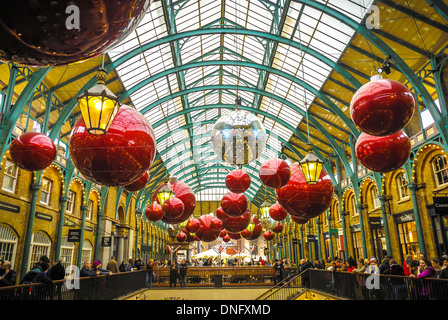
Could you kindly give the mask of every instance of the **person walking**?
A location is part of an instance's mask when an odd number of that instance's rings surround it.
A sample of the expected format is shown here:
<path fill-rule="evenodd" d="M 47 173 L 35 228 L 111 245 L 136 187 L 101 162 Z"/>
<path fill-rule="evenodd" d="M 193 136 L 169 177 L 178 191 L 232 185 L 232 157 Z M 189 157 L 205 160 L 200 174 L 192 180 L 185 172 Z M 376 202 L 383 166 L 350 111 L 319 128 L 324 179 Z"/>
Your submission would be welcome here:
<path fill-rule="evenodd" d="M 185 259 L 183 259 L 179 267 L 180 281 L 180 285 L 181 287 L 185 287 L 186 286 L 186 282 L 187 272 L 188 266 Z"/>
<path fill-rule="evenodd" d="M 174 285 L 175 288 L 176 286 L 178 276 L 179 278 L 179 274 L 178 272 L 179 266 L 176 259 L 174 261 L 169 263 L 170 277 L 170 288 Z"/>
<path fill-rule="evenodd" d="M 111 258 L 106 267 L 106 269 L 111 271 L 113 275 L 120 272 L 117 261 L 116 261 L 114 256 L 111 256 Z"/>
<path fill-rule="evenodd" d="M 152 284 L 154 279 L 154 260 L 150 259 L 148 263 L 146 265 L 146 285 L 148 288 L 152 288 Z"/>

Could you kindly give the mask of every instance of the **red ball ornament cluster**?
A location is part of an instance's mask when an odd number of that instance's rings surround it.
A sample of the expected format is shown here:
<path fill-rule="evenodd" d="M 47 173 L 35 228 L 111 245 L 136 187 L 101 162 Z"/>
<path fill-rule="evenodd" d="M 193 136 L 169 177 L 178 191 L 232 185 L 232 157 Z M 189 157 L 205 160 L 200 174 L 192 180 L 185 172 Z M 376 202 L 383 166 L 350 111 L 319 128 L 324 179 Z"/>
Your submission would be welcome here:
<path fill-rule="evenodd" d="M 206 214 L 208 215 L 203 215 L 198 219 L 201 225 L 199 231 L 196 232 L 196 235 L 199 239 L 200 240 L 204 242 L 211 242 L 217 239 L 220 234 L 221 230 L 213 230 L 211 227 L 211 221 L 216 218 L 215 216 L 211 214 Z"/>
<path fill-rule="evenodd" d="M 56 147 L 51 139 L 43 133 L 33 132 L 26 132 L 17 137 L 11 144 L 9 150 L 12 162 L 18 167 L 27 171 L 39 171 L 46 168 L 55 160 L 57 153 Z"/>
<path fill-rule="evenodd" d="M 355 149 L 357 158 L 363 166 L 372 171 L 382 173 L 393 171 L 401 167 L 408 159 L 411 151 L 409 137 L 401 130 L 407 125 L 414 115 L 415 100 L 413 94 L 402 84 L 394 80 L 380 78 L 380 77 L 369 82 L 360 88 L 355 94 L 352 99 L 350 107 L 350 114 L 354 123 L 362 132 L 358 139 Z"/>
<path fill-rule="evenodd" d="M 221 207 L 222 209 L 225 213 L 226 214 L 231 217 L 238 217 L 244 214 L 247 209 L 248 205 L 247 199 L 245 195 L 243 194 L 239 194 L 231 192 L 229 192 L 222 198 L 221 203 Z"/>

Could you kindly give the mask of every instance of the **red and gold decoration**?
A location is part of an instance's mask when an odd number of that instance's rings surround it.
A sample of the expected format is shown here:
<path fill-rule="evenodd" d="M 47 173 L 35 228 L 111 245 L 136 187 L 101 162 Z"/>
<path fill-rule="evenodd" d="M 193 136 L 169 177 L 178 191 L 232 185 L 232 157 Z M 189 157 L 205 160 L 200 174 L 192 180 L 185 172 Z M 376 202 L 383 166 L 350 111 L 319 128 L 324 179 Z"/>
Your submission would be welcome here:
<path fill-rule="evenodd" d="M 228 232 L 228 233 L 227 237 L 228 235 L 230 239 L 236 240 L 240 240 L 242 237 L 241 233 L 239 232 Z"/>
<path fill-rule="evenodd" d="M 223 238 L 222 236 L 222 241 L 226 242 L 226 243 L 230 241 L 231 239 L 229 235 L 227 233 Z"/>
<path fill-rule="evenodd" d="M 334 187 L 330 177 L 327 172 L 323 169 L 317 184 L 308 184 L 298 164 L 291 164 L 291 177 L 288 183 L 283 187 L 276 190 L 277 201 L 289 215 L 309 219 L 313 218 L 323 213 L 329 206 L 333 196 L 334 191 Z"/>
<path fill-rule="evenodd" d="M 283 209 L 279 203 L 274 203 L 269 209 L 269 217 L 276 221 L 280 221 L 284 220 L 287 216 L 287 212 Z"/>
<path fill-rule="evenodd" d="M 159 221 L 163 216 L 163 212 L 162 207 L 156 202 L 154 202 L 148 206 L 145 211 L 145 214 L 148 220 L 155 222 L 155 221 Z"/>
<path fill-rule="evenodd" d="M 206 214 L 208 215 L 203 215 L 198 219 L 200 222 L 201 226 L 199 230 L 196 234 L 197 238 L 202 241 L 205 242 L 211 242 L 217 239 L 220 234 L 220 230 L 216 231 L 211 229 L 210 227 L 210 223 L 215 217 L 215 216 L 211 214 Z"/>
<path fill-rule="evenodd" d="M 124 186 L 124 189 L 130 192 L 134 192 L 144 188 L 149 181 L 149 173 L 147 172 L 145 172 L 140 178 L 133 183 L 128 185 Z"/>
<path fill-rule="evenodd" d="M 225 183 L 228 189 L 232 192 L 238 194 L 245 192 L 250 186 L 251 182 L 251 179 L 248 173 L 240 169 L 236 169 L 228 173 L 225 180 Z"/>
<path fill-rule="evenodd" d="M 124 104 L 119 110 L 107 133 L 102 135 L 92 135 L 88 133 L 82 116 L 79 118 L 72 130 L 69 142 L 69 146 L 71 158 L 76 168 L 90 181 L 103 185 L 121 187 L 131 184 L 140 178 L 150 167 L 153 161 L 156 150 L 156 141 L 152 126 L 144 116 L 136 110 Z"/>
<path fill-rule="evenodd" d="M 18 167 L 27 171 L 39 171 L 46 168 L 55 160 L 57 153 L 56 147 L 51 139 L 43 133 L 35 132 L 26 132 L 17 137 L 11 144 L 9 150 L 12 162 Z"/>
<path fill-rule="evenodd" d="M 299 224 L 305 224 L 310 220 L 302 218 L 296 216 L 292 216 L 291 214 L 290 218 L 296 223 Z"/>
<path fill-rule="evenodd" d="M 224 229 L 223 228 L 220 232 L 219 236 L 220 238 L 224 238 L 227 234 L 227 231 Z"/>
<path fill-rule="evenodd" d="M 178 233 L 176 237 L 177 241 L 182 243 L 183 242 L 187 241 L 187 235 L 183 232 L 182 231 Z"/>
<path fill-rule="evenodd" d="M 185 228 L 189 233 L 195 233 L 198 231 L 199 231 L 201 225 L 200 224 L 199 220 L 194 218 L 189 218 L 187 222 Z"/>
<path fill-rule="evenodd" d="M 214 231 L 221 231 L 223 228 L 223 221 L 216 217 L 214 217 L 210 222 L 210 229 Z"/>
<path fill-rule="evenodd" d="M 264 162 L 260 168 L 259 173 L 259 177 L 263 184 L 270 188 L 277 189 L 285 185 L 289 180 L 291 175 L 291 171 L 289 166 L 284 160 L 276 158 L 268 160 Z"/>
<path fill-rule="evenodd" d="M 283 229 L 283 224 L 281 222 L 277 222 L 277 224 L 272 230 L 272 232 L 276 233 L 280 233 Z"/>
<path fill-rule="evenodd" d="M 382 79 L 381 76 L 374 76 L 372 80 L 360 88 L 355 94 L 352 99 L 350 107 L 350 114 L 352 119 L 355 124 L 363 132 L 375 136 L 386 136 L 391 135 L 404 128 L 412 118 L 414 114 L 415 100 L 413 95 L 406 86 L 397 81 L 389 79 Z"/>
<path fill-rule="evenodd" d="M 175 197 L 171 197 L 164 202 L 162 206 L 163 215 L 162 220 L 164 216 L 167 220 L 174 220 L 178 218 L 183 214 L 184 210 L 184 203 L 179 199 Z"/>
<path fill-rule="evenodd" d="M 171 177 L 165 184 L 165 182 L 156 188 L 153 194 L 153 201 L 159 202 L 158 194 L 159 190 L 167 186 L 174 194 L 173 196 L 179 199 L 183 202 L 184 206 L 184 210 L 182 214 L 178 218 L 172 219 L 165 216 L 161 219 L 164 222 L 170 224 L 177 224 L 181 223 L 185 221 L 192 215 L 194 210 L 196 206 L 196 199 L 193 191 L 189 185 L 181 181 L 178 181 L 175 177 Z"/>
<path fill-rule="evenodd" d="M 243 194 L 238 194 L 231 192 L 229 192 L 222 198 L 221 203 L 221 207 L 222 209 L 225 213 L 226 214 L 231 217 L 236 217 L 240 216 L 245 213 L 246 209 L 247 211 L 248 204 L 246 196 Z"/>
<path fill-rule="evenodd" d="M 4 0 L 2 4 L 4 9 L 0 11 L 0 60 L 20 65 L 39 66 L 45 66 L 64 65 L 92 58 L 104 53 L 127 37 L 139 24 L 148 10 L 152 0 L 132 0 L 124 1 L 108 0 L 90 1 L 74 0 L 69 2 L 61 1 L 35 1 L 26 4 L 20 1 Z"/>
<path fill-rule="evenodd" d="M 402 167 L 409 158 L 411 150 L 411 145 L 408 137 L 402 130 L 389 136 L 372 136 L 362 132 L 355 145 L 356 154 L 358 161 L 365 167 L 371 171 L 383 173 L 394 171 Z"/>

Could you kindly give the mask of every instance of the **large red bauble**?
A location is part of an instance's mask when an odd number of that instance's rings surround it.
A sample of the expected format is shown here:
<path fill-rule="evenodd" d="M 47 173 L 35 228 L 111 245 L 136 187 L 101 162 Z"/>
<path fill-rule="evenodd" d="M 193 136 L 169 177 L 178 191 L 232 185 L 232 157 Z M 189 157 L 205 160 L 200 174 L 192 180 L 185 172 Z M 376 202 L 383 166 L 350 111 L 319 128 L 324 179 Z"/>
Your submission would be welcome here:
<path fill-rule="evenodd" d="M 224 238 L 227 234 L 227 231 L 224 229 L 223 228 L 220 232 L 219 236 L 220 238 Z"/>
<path fill-rule="evenodd" d="M 93 135 L 88 133 L 82 116 L 79 118 L 72 130 L 69 142 L 69 146 L 71 158 L 76 168 L 89 180 L 95 183 L 108 186 L 125 186 L 131 184 L 140 178 L 150 167 L 153 161 L 156 150 L 156 141 L 153 129 L 151 125 L 143 115 L 134 109 L 123 104 L 120 108 L 107 133 L 103 135 Z"/>
<path fill-rule="evenodd" d="M 177 241 L 180 242 L 185 242 L 187 239 L 187 235 L 183 232 L 182 231 L 178 233 L 176 237 Z"/>
<path fill-rule="evenodd" d="M 138 191 L 139 190 L 146 186 L 146 185 L 149 181 L 149 173 L 147 172 L 145 172 L 140 178 L 133 183 L 125 186 L 124 185 L 124 189 L 130 192 Z"/>
<path fill-rule="evenodd" d="M 216 217 L 214 217 L 210 222 L 210 229 L 214 231 L 221 231 L 223 228 L 223 221 L 219 219 Z"/>
<path fill-rule="evenodd" d="M 261 235 L 263 231 L 263 225 L 262 227 L 261 223 L 256 223 L 253 232 L 252 230 L 252 235 L 246 240 L 254 240 L 258 239 Z M 255 221 L 254 218 L 253 220 Z"/>
<path fill-rule="evenodd" d="M 229 192 L 222 198 L 221 203 L 221 207 L 222 209 L 228 216 L 233 217 L 237 217 L 242 215 L 247 209 L 248 204 L 246 196 L 243 194 L 238 194 L 231 192 Z"/>
<path fill-rule="evenodd" d="M 159 221 L 163 216 L 163 212 L 162 208 L 158 203 L 154 202 L 146 208 L 145 213 L 146 216 L 148 220 L 153 221 Z"/>
<path fill-rule="evenodd" d="M 228 236 L 231 238 L 229 239 L 238 240 L 242 238 L 242 235 L 241 234 L 237 232 L 237 233 L 228 232 Z"/>
<path fill-rule="evenodd" d="M 105 52 L 117 44 L 133 31 L 138 25 L 147 11 L 152 0 L 129 0 L 125 1 L 107 0 L 87 1 L 83 0 L 63 1 L 24 1 L 3 0 L 2 5 L 9 10 L 0 10 L 0 60 L 11 62 L 21 65 L 43 66 L 54 65 L 63 65 L 91 58 Z"/>
<path fill-rule="evenodd" d="M 242 237 L 247 240 L 251 237 L 253 232 L 248 230 L 247 228 L 245 229 L 240 233 L 241 237 Z"/>
<path fill-rule="evenodd" d="M 223 207 L 218 207 L 216 211 L 216 217 L 221 220 L 224 221 L 228 219 L 229 217 L 224 211 L 222 208 Z"/>
<path fill-rule="evenodd" d="M 306 219 L 305 219 L 298 217 L 290 215 L 290 217 L 295 223 L 300 224 L 305 224 L 310 220 Z"/>
<path fill-rule="evenodd" d="M 265 240 L 269 241 L 273 239 L 274 239 L 275 234 L 271 231 L 269 230 L 265 232 L 264 235 Z"/>
<path fill-rule="evenodd" d="M 217 239 L 220 233 L 220 231 L 215 231 L 210 228 L 210 221 L 216 217 L 210 214 L 206 214 L 208 215 L 203 215 L 198 219 L 200 222 L 201 226 L 199 230 L 196 234 L 197 238 L 202 241 L 205 242 L 211 242 Z"/>
<path fill-rule="evenodd" d="M 225 183 L 227 187 L 231 192 L 239 194 L 244 192 L 250 187 L 251 181 L 250 177 L 248 173 L 240 169 L 236 169 L 228 173 L 227 177 L 226 175 Z"/>
<path fill-rule="evenodd" d="M 224 228 L 229 232 L 237 233 L 243 231 L 249 225 L 251 218 L 249 211 L 246 211 L 244 214 L 238 217 L 229 217 L 227 220 L 223 221 L 224 225 Z"/>
<path fill-rule="evenodd" d="M 179 217 L 175 219 L 168 219 L 165 217 L 162 218 L 162 221 L 169 224 L 177 224 L 185 221 L 193 214 L 196 204 L 196 199 L 193 191 L 189 185 L 181 181 L 176 181 L 174 182 L 168 182 L 168 186 L 172 189 L 174 193 L 176 198 L 180 199 L 184 204 L 184 210 L 183 214 Z M 165 184 L 163 183 L 158 187 L 156 188 L 153 194 L 153 201 L 158 202 L 157 193 L 160 188 Z"/>
<path fill-rule="evenodd" d="M 164 202 L 162 206 L 163 215 L 169 219 L 174 219 L 179 218 L 182 214 L 184 210 L 184 206 L 183 202 L 179 199 L 175 197 L 171 197 Z"/>
<path fill-rule="evenodd" d="M 278 222 L 277 226 L 276 226 L 271 230 L 275 233 L 280 233 L 283 229 L 283 224 L 280 222 Z"/>
<path fill-rule="evenodd" d="M 307 183 L 300 167 L 297 163 L 291 164 L 291 177 L 288 183 L 283 187 L 276 190 L 277 201 L 290 215 L 308 219 L 315 217 L 323 213 L 329 206 L 333 197 L 334 187 L 330 177 L 324 168 L 323 168 L 317 184 L 307 184 Z"/>
<path fill-rule="evenodd" d="M 406 86 L 394 80 L 386 79 L 382 79 L 369 82 L 363 86 L 356 92 L 351 101 L 350 110 L 351 117 L 355 125 L 359 127 L 361 131 L 376 136 L 383 136 L 390 135 L 404 128 L 412 118 L 414 113 L 415 100 L 413 95 Z"/>
<path fill-rule="evenodd" d="M 280 204 L 276 203 L 272 205 L 269 210 L 269 214 L 272 219 L 276 221 L 280 221 L 284 220 L 287 216 L 287 212 L 282 208 Z"/>
<path fill-rule="evenodd" d="M 190 233 L 195 233 L 198 231 L 199 231 L 201 225 L 200 224 L 199 220 L 194 218 L 190 218 L 187 222 L 185 229 Z"/>
<path fill-rule="evenodd" d="M 11 144 L 9 150 L 12 161 L 20 168 L 29 171 L 39 171 L 46 168 L 55 160 L 57 152 L 56 148 L 53 142 L 49 137 L 42 133 L 36 132 L 26 132 L 17 137 Z"/>
<path fill-rule="evenodd" d="M 411 146 L 409 138 L 402 130 L 392 135 L 381 137 L 372 136 L 362 132 L 355 145 L 356 155 L 360 163 L 368 169 L 375 172 L 384 173 L 396 170 L 403 166 L 409 158 L 411 150 Z"/>
<path fill-rule="evenodd" d="M 222 241 L 226 242 L 226 243 L 230 241 L 231 239 L 229 235 L 228 234 L 226 235 L 222 238 Z"/>
<path fill-rule="evenodd" d="M 264 185 L 272 188 L 277 189 L 285 185 L 289 181 L 291 174 L 290 166 L 283 160 L 278 158 L 274 158 L 268 160 L 264 162 L 259 171 L 259 176 Z"/>

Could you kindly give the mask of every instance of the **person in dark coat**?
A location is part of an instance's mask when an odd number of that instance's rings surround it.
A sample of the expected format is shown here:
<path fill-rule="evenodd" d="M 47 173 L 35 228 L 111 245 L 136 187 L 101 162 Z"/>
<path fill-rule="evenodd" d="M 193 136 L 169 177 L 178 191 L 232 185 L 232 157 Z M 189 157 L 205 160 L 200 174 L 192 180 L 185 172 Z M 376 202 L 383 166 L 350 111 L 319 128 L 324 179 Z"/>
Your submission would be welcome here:
<path fill-rule="evenodd" d="M 174 285 L 175 288 L 176 286 L 178 276 L 179 278 L 179 274 L 178 272 L 179 266 L 176 259 L 173 262 L 169 264 L 170 274 L 170 288 Z"/>
<path fill-rule="evenodd" d="M 62 264 L 62 260 L 60 258 L 48 271 L 47 275 L 50 279 L 54 281 L 57 280 L 63 280 L 65 277 L 65 268 Z"/>
<path fill-rule="evenodd" d="M 42 268 L 41 264 L 37 263 L 30 271 L 25 274 L 20 283 L 21 284 L 31 284 L 37 275 L 41 272 L 42 272 Z"/>
<path fill-rule="evenodd" d="M 442 279 L 448 279 L 448 258 L 442 258 L 443 263 L 442 268 L 441 272 L 440 270 L 439 278 Z"/>
<path fill-rule="evenodd" d="M 181 287 L 185 287 L 186 285 L 186 281 L 188 265 L 186 264 L 186 260 L 182 260 L 182 261 L 179 267 L 180 279 L 180 285 Z"/>
<path fill-rule="evenodd" d="M 392 258 L 391 256 L 387 255 L 386 255 L 384 260 L 383 260 L 381 265 L 379 267 L 380 274 L 384 274 L 384 272 L 390 268 L 390 261 Z"/>
<path fill-rule="evenodd" d="M 97 275 L 96 271 L 92 268 L 92 265 L 90 261 L 86 261 L 80 272 L 80 277 L 93 277 Z"/>
<path fill-rule="evenodd" d="M 3 267 L 2 274 L 0 277 L 0 287 L 11 286 L 15 285 L 17 277 L 17 275 L 15 271 L 11 269 L 11 263 L 7 261 L 5 261 L 2 266 Z"/>

